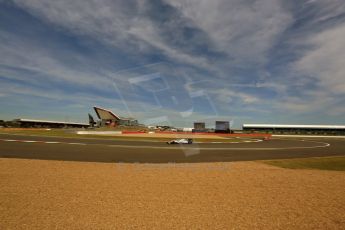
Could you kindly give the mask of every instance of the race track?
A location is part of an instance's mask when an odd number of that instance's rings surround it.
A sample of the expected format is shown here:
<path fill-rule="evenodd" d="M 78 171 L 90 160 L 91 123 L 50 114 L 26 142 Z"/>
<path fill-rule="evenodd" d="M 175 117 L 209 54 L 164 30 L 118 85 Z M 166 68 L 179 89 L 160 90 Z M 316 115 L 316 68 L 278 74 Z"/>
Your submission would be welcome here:
<path fill-rule="evenodd" d="M 345 155 L 345 140 L 319 138 L 321 139 L 273 139 L 268 141 L 256 142 L 232 143 L 197 143 L 190 145 L 168 145 L 162 142 L 127 141 L 119 140 L 79 138 L 70 138 L 15 135 L 0 134 L 0 158 L 14 158 L 37 159 L 54 160 L 77 161 L 101 162 L 164 163 L 173 162 L 177 163 L 188 162 L 214 162 L 237 161 L 292 158 Z"/>

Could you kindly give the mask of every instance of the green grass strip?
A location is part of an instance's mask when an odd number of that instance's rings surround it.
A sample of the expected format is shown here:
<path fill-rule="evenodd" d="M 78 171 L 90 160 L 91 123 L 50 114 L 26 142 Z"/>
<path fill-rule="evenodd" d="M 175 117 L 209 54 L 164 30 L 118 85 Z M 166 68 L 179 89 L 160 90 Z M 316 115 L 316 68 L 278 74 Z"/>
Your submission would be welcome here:
<path fill-rule="evenodd" d="M 276 160 L 272 160 L 262 161 L 262 162 L 267 164 L 284 168 L 293 169 L 313 169 L 326 170 L 345 171 L 345 156 L 336 156 L 334 157 L 328 157 L 310 158 L 292 159 Z"/>

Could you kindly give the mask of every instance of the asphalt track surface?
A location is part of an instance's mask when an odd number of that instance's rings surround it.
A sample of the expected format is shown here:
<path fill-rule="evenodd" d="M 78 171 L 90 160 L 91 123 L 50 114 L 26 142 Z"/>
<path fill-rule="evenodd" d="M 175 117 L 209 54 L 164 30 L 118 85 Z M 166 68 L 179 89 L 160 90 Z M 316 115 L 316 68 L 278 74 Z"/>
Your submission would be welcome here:
<path fill-rule="evenodd" d="M 78 161 L 95 162 L 112 162 L 135 163 L 170 163 L 213 162 L 245 161 L 275 159 L 300 158 L 311 157 L 334 156 L 345 156 L 345 140 L 337 139 L 327 139 L 323 138 L 315 139 L 274 139 L 260 142 L 242 143 L 197 143 L 190 145 L 168 145 L 163 142 L 128 141 L 120 140 L 77 138 L 50 137 L 0 134 L 0 158 L 7 158 L 39 159 L 50 160 Z"/>

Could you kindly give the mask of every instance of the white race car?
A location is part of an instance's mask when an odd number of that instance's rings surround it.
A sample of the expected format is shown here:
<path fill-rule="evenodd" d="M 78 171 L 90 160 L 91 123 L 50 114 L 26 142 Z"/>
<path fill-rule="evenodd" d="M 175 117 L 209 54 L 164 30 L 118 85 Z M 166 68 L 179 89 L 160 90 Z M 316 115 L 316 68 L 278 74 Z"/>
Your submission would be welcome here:
<path fill-rule="evenodd" d="M 176 139 L 171 141 L 165 142 L 168 144 L 191 144 L 193 143 L 193 139 L 189 138 L 184 138 L 182 139 Z"/>

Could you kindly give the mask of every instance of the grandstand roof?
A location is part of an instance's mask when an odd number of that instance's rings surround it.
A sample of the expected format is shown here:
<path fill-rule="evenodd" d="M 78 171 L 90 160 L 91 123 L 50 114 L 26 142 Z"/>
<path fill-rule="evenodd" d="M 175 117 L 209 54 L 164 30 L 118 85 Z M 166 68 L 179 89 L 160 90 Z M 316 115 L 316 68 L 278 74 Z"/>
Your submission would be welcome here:
<path fill-rule="evenodd" d="M 89 126 L 89 124 L 85 123 L 70 122 L 56 121 L 45 120 L 29 119 L 23 119 L 19 118 L 21 119 L 15 119 L 15 121 L 22 122 L 40 123 L 59 124 L 74 125 Z"/>
<path fill-rule="evenodd" d="M 107 109 L 102 108 L 95 106 L 94 105 L 94 109 L 99 119 L 110 120 L 121 120 L 121 118 L 113 113 L 113 112 Z"/>
<path fill-rule="evenodd" d="M 345 129 L 345 125 L 294 125 L 288 124 L 290 125 L 284 124 L 243 124 L 242 127 L 245 128 L 282 128 L 301 129 Z"/>

